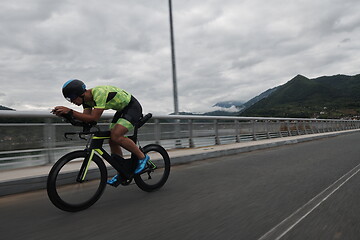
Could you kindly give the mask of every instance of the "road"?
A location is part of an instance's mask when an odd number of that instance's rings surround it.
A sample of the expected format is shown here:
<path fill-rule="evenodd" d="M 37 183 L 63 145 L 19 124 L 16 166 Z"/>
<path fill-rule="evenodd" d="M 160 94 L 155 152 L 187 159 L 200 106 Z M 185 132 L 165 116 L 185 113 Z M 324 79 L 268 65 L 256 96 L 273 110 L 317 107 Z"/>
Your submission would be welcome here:
<path fill-rule="evenodd" d="M 162 190 L 152 193 L 143 192 L 134 185 L 116 188 L 108 187 L 100 200 L 90 209 L 77 213 L 62 212 L 50 204 L 45 191 L 39 191 L 0 198 L 0 222 L 1 240 L 26 239 L 88 239 L 119 239 L 123 240 L 132 239 L 228 239 L 289 239 L 293 240 L 314 239 L 360 239 L 360 218 L 359 197 L 360 177 L 358 173 L 360 160 L 360 133 L 354 133 L 330 138 L 218 158 L 195 162 L 189 164 L 173 167 L 169 180 Z"/>

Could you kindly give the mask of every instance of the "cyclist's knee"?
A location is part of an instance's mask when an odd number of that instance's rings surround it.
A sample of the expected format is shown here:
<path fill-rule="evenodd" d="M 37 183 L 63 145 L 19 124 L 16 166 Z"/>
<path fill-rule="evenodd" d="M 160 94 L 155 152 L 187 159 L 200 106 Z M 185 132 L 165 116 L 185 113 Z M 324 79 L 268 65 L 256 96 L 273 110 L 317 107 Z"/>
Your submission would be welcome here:
<path fill-rule="evenodd" d="M 126 138 L 121 134 L 115 134 L 115 133 L 113 134 L 112 132 L 109 143 L 111 144 L 113 143 L 120 144 L 120 145 L 124 142 Z"/>
<path fill-rule="evenodd" d="M 128 129 L 121 125 L 117 124 L 116 125 L 111 131 L 110 140 L 118 144 L 122 145 L 125 140 L 126 142 L 126 137 L 123 136 L 128 132 Z"/>
<path fill-rule="evenodd" d="M 111 135 L 122 136 L 124 136 L 129 130 L 125 127 L 119 124 L 116 124 L 111 130 Z"/>

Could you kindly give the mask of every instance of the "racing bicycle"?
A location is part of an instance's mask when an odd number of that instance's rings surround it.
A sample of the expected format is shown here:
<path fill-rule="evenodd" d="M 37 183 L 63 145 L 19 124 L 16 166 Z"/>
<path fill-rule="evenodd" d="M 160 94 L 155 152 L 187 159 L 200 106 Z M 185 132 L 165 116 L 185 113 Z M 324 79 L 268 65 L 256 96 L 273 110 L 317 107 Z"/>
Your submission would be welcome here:
<path fill-rule="evenodd" d="M 150 158 L 144 170 L 137 174 L 133 174 L 138 163 L 137 157 L 132 153 L 130 158 L 126 159 L 114 154 L 110 155 L 103 147 L 103 144 L 106 139 L 110 139 L 110 131 L 101 131 L 96 122 L 87 123 L 76 120 L 70 115 L 61 116 L 68 122 L 75 126 L 83 127 L 83 131 L 79 132 L 67 132 L 63 135 L 69 139 L 73 135 L 77 135 L 81 138 L 87 140 L 86 149 L 71 152 L 60 158 L 54 165 L 49 173 L 47 181 L 47 190 L 48 196 L 52 203 L 58 208 L 65 211 L 74 212 L 84 210 L 92 206 L 102 195 L 107 185 L 108 175 L 108 171 L 114 168 L 121 178 L 112 186 L 116 187 L 120 185 L 127 186 L 134 180 L 137 186 L 141 189 L 147 192 L 151 192 L 160 188 L 166 183 L 170 173 L 170 159 L 166 150 L 161 146 L 157 144 L 151 144 L 141 147 L 137 140 L 138 129 L 142 126 L 152 117 L 151 112 L 141 118 L 139 122 L 134 127 L 134 131 L 132 136 L 127 136 L 135 143 L 136 143 L 144 154 L 148 154 Z M 97 130 L 93 131 L 94 127 Z"/>

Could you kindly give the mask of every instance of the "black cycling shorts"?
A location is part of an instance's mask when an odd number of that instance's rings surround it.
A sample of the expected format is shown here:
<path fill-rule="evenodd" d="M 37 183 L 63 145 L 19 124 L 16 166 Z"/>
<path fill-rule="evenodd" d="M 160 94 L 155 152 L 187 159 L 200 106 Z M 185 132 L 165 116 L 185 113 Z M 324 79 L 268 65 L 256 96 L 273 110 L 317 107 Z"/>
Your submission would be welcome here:
<path fill-rule="evenodd" d="M 115 124 L 119 124 L 125 127 L 130 131 L 135 126 L 142 116 L 142 108 L 140 104 L 136 98 L 132 96 L 131 95 L 131 99 L 128 105 L 122 110 L 121 111 L 117 111 L 114 116 L 111 123 L 110 128 L 114 128 Z"/>

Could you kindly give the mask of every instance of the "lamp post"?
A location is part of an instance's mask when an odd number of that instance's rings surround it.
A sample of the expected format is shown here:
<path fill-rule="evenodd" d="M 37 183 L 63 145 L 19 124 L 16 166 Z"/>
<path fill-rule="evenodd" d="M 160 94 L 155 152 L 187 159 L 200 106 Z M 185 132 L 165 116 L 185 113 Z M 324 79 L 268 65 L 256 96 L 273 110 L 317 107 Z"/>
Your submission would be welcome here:
<path fill-rule="evenodd" d="M 169 0 L 169 9 L 170 27 L 170 34 L 171 46 L 172 64 L 172 71 L 173 85 L 173 89 L 174 107 L 174 114 L 177 115 L 179 114 L 179 107 L 178 98 L 177 85 L 176 68 L 175 55 L 174 36 L 173 30 L 173 26 L 172 7 L 172 2 L 173 1 Z"/>
<path fill-rule="evenodd" d="M 173 1 L 169 0 L 169 10 L 170 30 L 171 51 L 172 59 L 172 68 L 173 88 L 174 108 L 174 114 L 177 115 L 179 114 L 179 109 L 178 96 L 177 85 L 176 68 L 174 38 L 173 24 L 172 9 L 172 2 Z M 180 121 L 176 119 L 175 128 L 175 134 L 177 138 L 175 142 L 176 149 L 177 148 L 181 148 L 181 140 L 179 139 L 180 135 Z"/>

